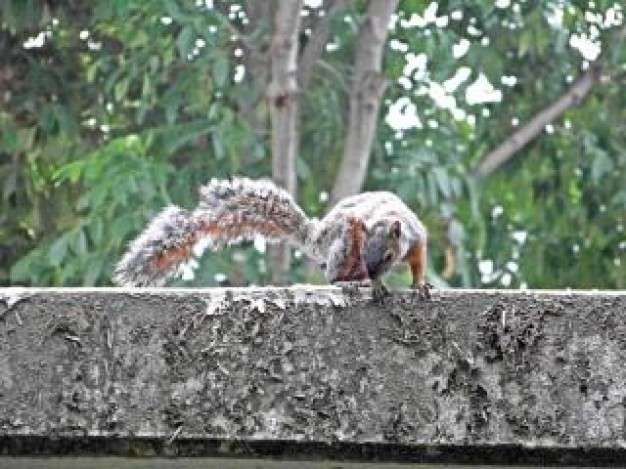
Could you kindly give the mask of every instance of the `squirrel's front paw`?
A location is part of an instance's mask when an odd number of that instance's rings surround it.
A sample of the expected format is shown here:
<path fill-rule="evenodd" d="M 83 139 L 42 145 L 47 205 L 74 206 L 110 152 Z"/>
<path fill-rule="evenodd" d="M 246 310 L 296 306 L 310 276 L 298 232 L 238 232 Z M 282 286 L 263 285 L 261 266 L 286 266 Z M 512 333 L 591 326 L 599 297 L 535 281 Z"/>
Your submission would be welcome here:
<path fill-rule="evenodd" d="M 367 285 L 368 281 L 352 280 L 342 280 L 338 281 L 335 281 L 331 283 L 334 286 L 341 287 L 342 293 L 346 294 L 350 296 L 354 296 L 358 294 L 361 286 Z"/>
<path fill-rule="evenodd" d="M 430 290 L 434 288 L 434 287 L 431 283 L 425 282 L 421 282 L 414 285 L 412 287 L 416 292 L 420 299 L 421 300 L 429 300 L 431 299 L 431 295 Z"/>
<path fill-rule="evenodd" d="M 378 304 L 383 304 L 386 297 L 390 295 L 389 291 L 385 284 L 381 281 L 373 281 L 372 284 L 372 297 L 374 302 Z"/>

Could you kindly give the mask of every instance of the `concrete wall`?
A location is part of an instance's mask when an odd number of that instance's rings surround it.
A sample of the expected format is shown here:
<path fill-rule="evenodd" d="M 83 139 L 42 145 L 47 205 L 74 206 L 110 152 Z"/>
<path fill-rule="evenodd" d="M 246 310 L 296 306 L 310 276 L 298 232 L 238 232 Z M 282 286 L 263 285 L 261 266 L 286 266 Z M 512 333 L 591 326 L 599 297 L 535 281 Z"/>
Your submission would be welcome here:
<path fill-rule="evenodd" d="M 30 290 L 0 289 L 0 454 L 233 455 L 426 461 L 620 464 L 626 460 L 626 292 L 555 293 L 533 292 L 437 291 L 430 302 L 421 301 L 407 292 L 397 293 L 383 306 L 374 306 L 368 298 L 334 289 L 301 286 L 287 289 L 191 290 L 46 289 Z"/>

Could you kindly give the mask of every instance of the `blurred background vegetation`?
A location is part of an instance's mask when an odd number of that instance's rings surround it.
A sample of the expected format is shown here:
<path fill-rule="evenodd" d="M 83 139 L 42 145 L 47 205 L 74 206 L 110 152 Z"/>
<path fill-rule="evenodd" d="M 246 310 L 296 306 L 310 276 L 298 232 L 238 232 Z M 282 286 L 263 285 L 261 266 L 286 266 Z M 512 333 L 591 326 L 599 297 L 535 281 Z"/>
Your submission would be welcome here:
<path fill-rule="evenodd" d="M 431 231 L 429 278 L 439 285 L 483 287 L 576 288 L 626 288 L 626 51 L 621 1 L 448 0 L 439 2 L 400 0 L 389 23 L 380 73 L 386 79 L 362 190 L 392 189 L 419 214 Z M 271 68 L 268 57 L 279 7 L 276 1 L 2 0 L 0 10 L 0 285 L 107 285 L 126 244 L 165 203 L 194 207 L 199 185 L 212 178 L 238 174 L 259 178 L 272 174 L 271 121 L 266 89 Z M 297 144 L 294 162 L 298 200 L 309 215 L 323 216 L 340 167 L 350 118 L 348 110 L 360 33 L 370 5 L 365 1 L 304 1 L 296 34 L 301 57 L 317 37 L 321 45 L 306 84 L 300 82 Z M 270 277 L 263 246 L 256 244 L 205 255 L 193 285 L 268 283 Z M 295 252 L 288 280 L 295 283 L 320 279 Z M 395 283 L 408 285 L 408 274 L 401 268 L 394 275 Z M 493 159 L 494 149 L 505 157 Z"/>

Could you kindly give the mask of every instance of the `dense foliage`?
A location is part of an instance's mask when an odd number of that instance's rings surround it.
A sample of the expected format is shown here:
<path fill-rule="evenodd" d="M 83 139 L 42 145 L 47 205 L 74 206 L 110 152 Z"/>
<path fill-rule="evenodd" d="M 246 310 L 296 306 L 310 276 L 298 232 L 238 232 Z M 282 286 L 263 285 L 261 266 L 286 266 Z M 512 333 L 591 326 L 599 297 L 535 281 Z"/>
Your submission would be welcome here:
<path fill-rule="evenodd" d="M 404 0 L 397 11 L 385 57 L 385 73 L 389 80 L 366 187 L 393 189 L 424 218 L 432 233 L 430 277 L 443 285 L 626 288 L 626 47 L 614 39 L 624 12 L 612 1 L 449 1 L 436 3 Z M 35 0 L 7 0 L 0 7 L 0 284 L 65 285 L 110 284 L 111 269 L 128 242 L 165 203 L 194 206 L 197 186 L 210 178 L 239 174 L 257 177 L 269 174 L 267 115 L 263 90 L 255 86 L 254 73 L 267 48 L 270 25 L 247 16 L 245 2 L 142 1 L 138 0 L 46 2 Z M 350 80 L 356 29 L 363 11 L 363 2 L 355 1 L 329 19 L 331 38 L 301 105 L 301 151 L 297 163 L 300 201 L 307 212 L 321 216 L 339 161 L 343 144 L 347 86 Z M 472 178 L 472 170 L 488 152 L 566 91 L 589 64 L 599 46 L 605 66 L 601 79 L 579 105 L 571 108 L 505 165 L 481 181 Z M 205 256 L 196 285 L 262 283 L 267 280 L 263 248 L 249 246 Z M 304 11 L 302 42 L 310 40 L 308 33 L 322 17 L 320 7 L 311 1 Z M 292 281 L 305 280 L 306 270 L 296 262 Z"/>

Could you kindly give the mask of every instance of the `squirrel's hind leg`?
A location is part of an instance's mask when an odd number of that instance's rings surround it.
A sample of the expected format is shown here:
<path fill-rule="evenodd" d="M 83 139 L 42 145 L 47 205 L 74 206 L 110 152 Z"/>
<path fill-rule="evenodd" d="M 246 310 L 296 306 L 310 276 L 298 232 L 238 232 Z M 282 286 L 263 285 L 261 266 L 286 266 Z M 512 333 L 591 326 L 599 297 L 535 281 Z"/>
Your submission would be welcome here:
<path fill-rule="evenodd" d="M 411 288 L 418 292 L 420 299 L 431 299 L 430 291 L 433 287 L 431 283 L 425 282 L 426 260 L 427 248 L 425 242 L 420 242 L 411 247 L 407 254 L 406 259 L 411 270 L 412 278 Z"/>

